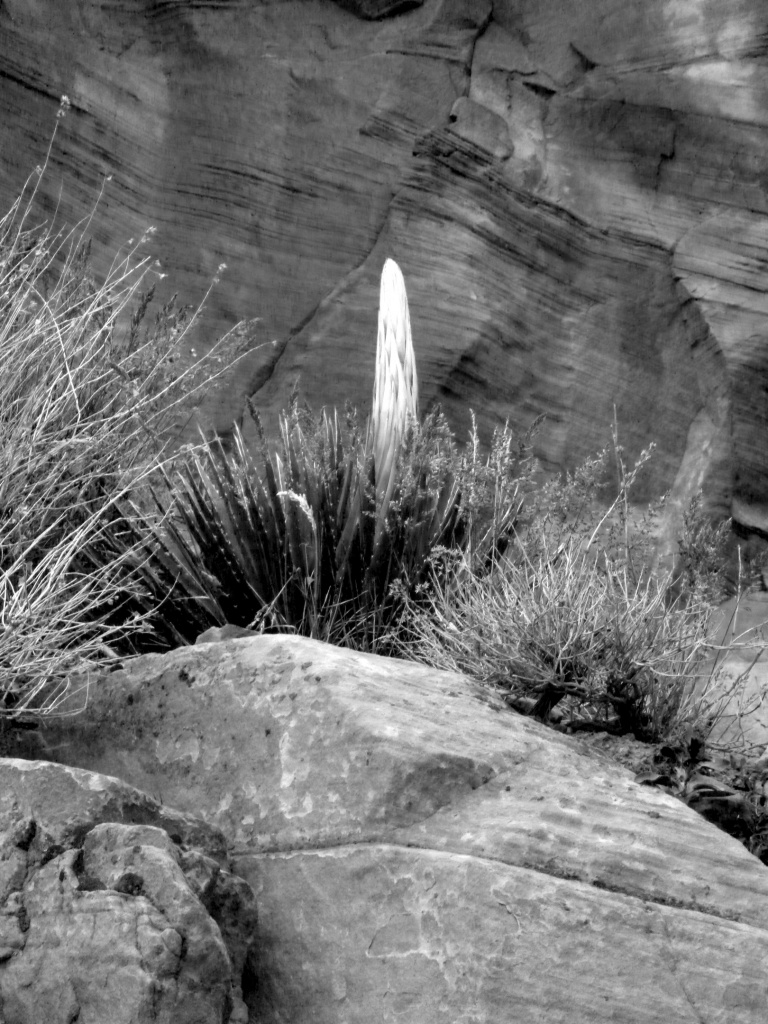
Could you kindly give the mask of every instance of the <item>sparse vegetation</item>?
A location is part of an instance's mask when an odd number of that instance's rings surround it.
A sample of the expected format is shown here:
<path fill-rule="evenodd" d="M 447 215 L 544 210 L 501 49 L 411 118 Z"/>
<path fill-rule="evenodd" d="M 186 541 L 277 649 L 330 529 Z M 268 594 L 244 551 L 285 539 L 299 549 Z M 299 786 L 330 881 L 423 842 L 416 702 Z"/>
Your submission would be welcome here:
<path fill-rule="evenodd" d="M 724 696 L 715 679 L 700 680 L 702 664 L 712 647 L 709 624 L 720 578 L 720 564 L 695 558 L 692 543 L 686 549 L 690 569 L 683 574 L 652 569 L 649 525 L 658 513 L 654 507 L 631 523 L 630 489 L 653 452 L 645 450 L 629 472 L 615 433 L 613 449 L 618 472 L 618 494 L 607 507 L 596 503 L 608 466 L 607 450 L 563 478 L 536 489 L 518 507 L 511 529 L 514 539 L 502 553 L 485 560 L 449 553 L 455 564 L 448 574 L 441 560 L 430 582 L 428 603 L 408 610 L 410 638 L 402 641 L 402 653 L 446 669 L 464 672 L 502 691 L 512 707 L 571 730 L 601 728 L 658 743 L 690 728 L 706 735 L 713 717 L 721 713 Z M 712 547 L 703 524 L 697 523 L 694 535 L 707 555 Z"/>
<path fill-rule="evenodd" d="M 732 738 L 713 745 L 712 730 L 734 707 L 745 679 L 725 684 L 712 669 L 711 610 L 723 594 L 728 524 L 708 524 L 697 497 L 683 516 L 678 565 L 667 573 L 654 564 L 654 524 L 659 506 L 637 515 L 630 493 L 653 448 L 628 467 L 614 426 L 612 445 L 563 478 L 542 483 L 531 451 L 536 423 L 522 439 L 500 426 L 484 449 L 474 423 L 467 446 L 459 446 L 438 408 L 419 419 L 417 378 L 404 285 L 398 267 L 389 260 L 383 276 L 372 417 L 362 424 L 354 410 L 313 413 L 293 393 L 276 441 L 264 437 L 256 407 L 249 408 L 261 442 L 250 450 L 237 426 L 227 447 L 215 436 L 173 454 L 167 449 L 168 424 L 198 388 L 222 371 L 209 360 L 179 370 L 178 350 L 195 317 L 171 303 L 146 327 L 151 291 L 142 291 L 152 270 L 131 245 L 99 286 L 90 277 L 85 233 L 29 227 L 35 181 L 0 224 L 0 453 L 0 711 L 10 716 L 53 714 L 104 660 L 191 642 L 209 626 L 230 623 L 264 631 L 288 631 L 363 650 L 412 658 L 472 675 L 518 710 L 563 731 L 631 735 L 657 753 L 641 776 L 714 813 L 718 801 L 739 819 L 740 836 L 761 857 L 768 847 L 760 802 L 737 787 L 764 785 L 752 751 Z"/>
<path fill-rule="evenodd" d="M 7 714 L 54 713 L 73 688 L 87 687 L 88 667 L 114 656 L 123 641 L 148 627 L 129 607 L 142 588 L 134 548 L 120 539 L 133 535 L 135 519 L 156 525 L 163 519 L 158 509 L 150 513 L 144 496 L 150 476 L 167 456 L 164 440 L 169 422 L 197 389 L 220 372 L 217 349 L 210 359 L 179 369 L 179 350 L 193 317 L 169 303 L 148 328 L 143 323 L 150 295 L 142 292 L 154 268 L 140 255 L 141 241 L 118 254 L 104 282 L 97 286 L 90 274 L 85 226 L 61 233 L 48 225 L 30 226 L 37 183 L 43 171 L 38 168 L 20 198 L 0 222 L 0 516 L 0 710 Z"/>

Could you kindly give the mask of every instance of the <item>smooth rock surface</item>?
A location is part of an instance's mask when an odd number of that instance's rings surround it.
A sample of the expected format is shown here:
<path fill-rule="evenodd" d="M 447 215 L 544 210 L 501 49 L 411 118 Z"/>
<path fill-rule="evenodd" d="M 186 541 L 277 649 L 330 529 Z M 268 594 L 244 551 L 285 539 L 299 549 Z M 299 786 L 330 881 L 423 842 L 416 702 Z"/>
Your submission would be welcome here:
<path fill-rule="evenodd" d="M 705 1021 L 709 1024 L 759 1024 L 768 1013 L 768 872 L 747 850 L 671 796 L 633 782 L 632 775 L 572 740 L 515 714 L 460 675 L 335 648 L 297 637 L 261 636 L 179 649 L 163 656 L 146 656 L 101 681 L 83 718 L 47 725 L 42 737 L 50 756 L 117 775 L 207 819 L 227 836 L 236 869 L 258 893 L 260 944 L 255 1011 L 264 1022 L 434 1024 L 563 1021 L 571 1023 Z"/>
<path fill-rule="evenodd" d="M 255 941 L 255 903 L 247 884 L 224 869 L 222 834 L 195 818 L 173 812 L 114 778 L 46 762 L 0 758 L 0 1019 L 5 1024 L 219 1024 L 246 1024 L 248 1014 L 240 984 Z"/>
<path fill-rule="evenodd" d="M 672 508 L 703 486 L 710 509 L 768 533 L 768 458 L 763 440 L 768 422 L 764 358 L 768 232 L 768 9 L 763 0 L 636 0 L 424 0 L 362 0 L 216 4 L 5 0 L 0 7 L 0 201 L 7 206 L 45 153 L 60 95 L 69 95 L 73 109 L 61 123 L 40 193 L 44 209 L 72 222 L 90 211 L 105 175 L 112 174 L 93 221 L 98 266 L 105 267 L 115 247 L 157 225 L 150 249 L 169 276 L 159 285 L 196 304 L 223 261 L 228 267 L 194 343 L 203 347 L 240 317 L 262 317 L 247 364 L 207 401 L 222 429 L 241 414 L 249 393 L 272 425 L 297 375 L 312 405 L 353 403 L 367 411 L 373 385 L 378 277 L 386 256 L 396 258 L 406 275 L 423 405 L 440 400 L 461 435 L 474 407 L 484 437 L 507 417 L 519 429 L 546 413 L 536 450 L 547 469 L 572 466 L 608 441 L 614 409 L 629 458 L 655 439 L 660 448 L 637 497 L 672 489 Z"/>
<path fill-rule="evenodd" d="M 702 674 L 704 685 L 715 680 L 723 687 L 732 689 L 732 696 L 712 734 L 712 739 L 721 741 L 728 745 L 738 741 L 751 748 L 752 757 L 764 760 L 768 757 L 768 593 L 764 591 L 751 591 L 738 598 L 732 598 L 719 607 L 713 615 L 713 636 L 722 648 L 713 652 L 704 667 Z"/>

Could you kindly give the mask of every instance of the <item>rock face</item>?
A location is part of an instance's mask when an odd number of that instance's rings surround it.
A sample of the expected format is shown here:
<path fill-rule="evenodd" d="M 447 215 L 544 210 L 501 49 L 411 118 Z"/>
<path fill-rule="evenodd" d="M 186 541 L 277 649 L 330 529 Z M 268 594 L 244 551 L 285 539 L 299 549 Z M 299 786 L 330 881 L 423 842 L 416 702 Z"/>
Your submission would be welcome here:
<path fill-rule="evenodd" d="M 151 223 L 159 228 L 151 248 L 185 301 L 197 302 L 222 261 L 229 267 L 209 303 L 199 345 L 244 315 L 263 318 L 254 343 L 266 343 L 211 401 L 221 428 L 240 415 L 249 392 L 271 424 L 297 375 L 310 402 L 369 407 L 373 378 L 378 274 L 387 255 L 401 263 L 409 290 L 424 405 L 440 400 L 461 435 L 474 407 L 484 434 L 507 417 L 521 429 L 544 412 L 537 450 L 547 468 L 570 466 L 607 442 L 615 406 L 621 439 L 630 456 L 655 439 L 660 451 L 644 480 L 647 496 L 669 488 L 680 501 L 703 485 L 711 508 L 768 533 L 765 364 L 768 117 L 768 9 L 763 1 L 627 0 L 343 0 L 264 4 L 230 0 L 217 4 L 6 0 L 0 6 L 0 130 L 4 139 L 0 199 L 8 204 L 46 149 L 60 95 L 68 94 L 73 108 L 60 127 L 40 194 L 45 208 L 71 220 L 90 210 L 105 174 L 112 174 L 93 224 L 101 261 Z"/>
<path fill-rule="evenodd" d="M 222 834 L 197 819 L 165 810 L 157 802 L 116 779 L 54 764 L 9 758 L 0 760 L 0 1020 L 7 1024 L 145 1024 L 245 1024 L 248 1018 L 240 982 L 254 953 L 256 914 L 253 894 L 247 884 L 224 869 L 225 851 Z"/>
<path fill-rule="evenodd" d="M 715 651 L 705 669 L 711 667 L 719 676 L 723 686 L 733 686 L 737 693 L 739 680 L 743 679 L 746 686 L 738 699 L 732 699 L 725 715 L 715 728 L 712 738 L 730 744 L 738 737 L 765 755 L 768 751 L 768 661 L 765 644 L 765 626 L 768 621 L 768 592 L 762 591 L 748 594 L 739 600 L 732 598 L 719 607 L 713 617 L 713 636 L 722 648 Z"/>
<path fill-rule="evenodd" d="M 101 681 L 84 716 L 71 724 L 50 722 L 42 733 L 40 752 L 101 772 L 116 774 L 179 807 L 200 814 L 226 835 L 235 869 L 258 893 L 259 957 L 249 1004 L 253 1020 L 299 1024 L 438 1024 L 554 1021 L 585 1024 L 624 1020 L 639 1024 L 694 1020 L 717 1024 L 762 1024 L 768 1014 L 768 874 L 758 860 L 674 798 L 635 783 L 629 773 L 498 704 L 462 676 L 343 650 L 300 638 L 259 636 L 180 649 L 163 656 L 146 656 Z"/>

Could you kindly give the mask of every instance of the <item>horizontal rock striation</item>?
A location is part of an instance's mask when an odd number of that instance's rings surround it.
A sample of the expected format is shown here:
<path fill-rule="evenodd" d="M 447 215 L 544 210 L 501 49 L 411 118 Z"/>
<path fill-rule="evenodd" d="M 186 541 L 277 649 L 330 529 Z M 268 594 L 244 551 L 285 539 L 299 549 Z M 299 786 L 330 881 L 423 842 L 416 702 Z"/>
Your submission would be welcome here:
<path fill-rule="evenodd" d="M 116 245 L 156 224 L 150 248 L 183 301 L 198 302 L 222 261 L 229 267 L 210 299 L 195 344 L 203 347 L 240 316 L 262 317 L 246 366 L 207 400 L 221 429 L 241 415 L 249 394 L 272 425 L 296 376 L 313 405 L 350 401 L 367 410 L 373 387 L 377 276 L 387 255 L 400 263 L 407 281 L 424 405 L 441 400 L 460 433 L 474 407 L 484 436 L 505 419 L 522 428 L 541 412 L 548 416 L 536 448 L 547 469 L 569 467 L 607 441 L 615 405 L 621 439 L 631 457 L 655 439 L 661 450 L 638 498 L 671 489 L 675 505 L 703 486 L 710 508 L 757 532 L 768 532 L 768 476 L 763 438 L 768 411 L 764 363 L 768 238 L 768 10 L 762 0 L 735 0 L 727 4 L 608 0 L 563 5 L 562 0 L 434 0 L 428 3 L 358 0 L 341 3 L 109 3 L 6 0 L 0 7 L 0 127 L 3 139 L 0 198 L 7 205 L 45 153 L 60 95 L 70 98 L 39 193 L 43 210 L 69 220 L 83 217 L 111 173 L 92 224 L 102 267 Z"/>

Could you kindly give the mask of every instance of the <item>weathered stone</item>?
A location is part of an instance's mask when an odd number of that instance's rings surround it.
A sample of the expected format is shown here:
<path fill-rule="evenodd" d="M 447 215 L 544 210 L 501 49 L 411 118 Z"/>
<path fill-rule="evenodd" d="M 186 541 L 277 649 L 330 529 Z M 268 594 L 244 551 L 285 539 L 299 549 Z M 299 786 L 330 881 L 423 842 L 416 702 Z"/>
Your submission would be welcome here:
<path fill-rule="evenodd" d="M 644 1024 L 692 1019 L 718 1024 L 759 1024 L 768 1012 L 768 872 L 748 851 L 673 797 L 634 783 L 631 773 L 587 752 L 586 746 L 515 714 L 460 675 L 339 649 L 295 637 L 264 636 L 179 649 L 164 656 L 147 656 L 102 680 L 84 717 L 73 726 L 52 722 L 42 733 L 53 755 L 105 772 L 121 772 L 136 786 L 161 789 L 171 803 L 201 814 L 228 835 L 236 869 L 258 892 L 260 945 L 249 1007 L 263 1021 L 433 1023 L 566 1020 L 573 1024 L 629 1020 Z"/>
<path fill-rule="evenodd" d="M 197 819 L 170 811 L 116 779 L 44 762 L 2 759 L 0 763 L 0 1015 L 3 1024 L 67 1024 L 76 1019 L 83 1024 L 173 1024 L 222 1024 L 248 1020 L 240 982 L 254 942 L 254 897 L 244 882 L 222 869 L 222 834 Z M 226 908 L 221 931 L 216 921 L 217 908 Z M 185 847 L 190 839 L 204 849 Z"/>
<path fill-rule="evenodd" d="M 372 392 L 378 275 L 387 255 L 400 262 L 408 286 L 423 404 L 441 401 L 461 434 L 474 407 L 483 436 L 506 418 L 522 429 L 540 412 L 548 416 L 536 449 L 547 468 L 570 466 L 607 442 L 615 405 L 621 439 L 630 458 L 655 439 L 660 452 L 645 481 L 646 495 L 672 488 L 672 508 L 703 486 L 710 508 L 763 531 L 768 523 L 768 486 L 764 469 L 765 368 L 753 341 L 765 331 L 764 268 L 768 241 L 766 55 L 768 9 L 762 0 L 681 4 L 680 0 L 594 0 L 564 4 L 561 0 L 440 0 L 427 4 L 386 0 L 274 4 L 154 4 L 6 0 L 0 7 L 0 73 L 3 85 L 0 199 L 7 206 L 45 153 L 60 94 L 73 104 L 59 131 L 39 194 L 45 210 L 73 222 L 90 210 L 105 174 L 113 174 L 93 221 L 96 265 L 105 268 L 116 246 L 156 224 L 150 248 L 169 276 L 161 285 L 196 303 L 223 261 L 229 266 L 191 343 L 202 347 L 240 316 L 261 316 L 252 357 L 207 403 L 222 429 L 243 413 L 245 395 L 252 394 L 270 427 L 297 375 L 312 405 L 353 403 L 367 410 Z"/>
<path fill-rule="evenodd" d="M 369 20 L 376 20 L 398 15 L 422 5 L 423 0 L 333 0 L 342 8 L 348 10 L 362 18 Z"/>
<path fill-rule="evenodd" d="M 196 638 L 195 643 L 200 644 L 254 636 L 258 635 L 256 631 L 242 627 L 227 622 L 224 626 L 218 627 L 214 626 L 207 629 Z"/>

